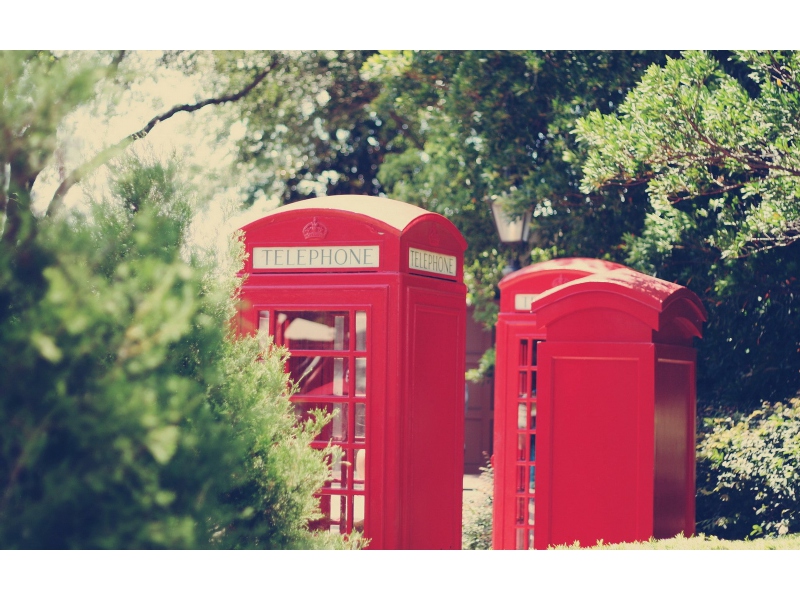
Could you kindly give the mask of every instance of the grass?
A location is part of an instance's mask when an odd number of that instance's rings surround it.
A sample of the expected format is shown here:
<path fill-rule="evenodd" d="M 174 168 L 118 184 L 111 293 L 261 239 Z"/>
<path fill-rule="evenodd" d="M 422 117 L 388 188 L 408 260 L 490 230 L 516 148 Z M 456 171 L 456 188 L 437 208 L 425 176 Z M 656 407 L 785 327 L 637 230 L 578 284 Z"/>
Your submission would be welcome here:
<path fill-rule="evenodd" d="M 600 541 L 596 546 L 581 548 L 577 544 L 555 546 L 554 549 L 563 550 L 583 549 L 598 550 L 800 550 L 800 534 L 789 535 L 772 538 L 760 538 L 752 540 L 725 540 L 712 536 L 698 535 L 687 538 L 681 535 L 668 539 L 631 543 L 605 544 Z"/>

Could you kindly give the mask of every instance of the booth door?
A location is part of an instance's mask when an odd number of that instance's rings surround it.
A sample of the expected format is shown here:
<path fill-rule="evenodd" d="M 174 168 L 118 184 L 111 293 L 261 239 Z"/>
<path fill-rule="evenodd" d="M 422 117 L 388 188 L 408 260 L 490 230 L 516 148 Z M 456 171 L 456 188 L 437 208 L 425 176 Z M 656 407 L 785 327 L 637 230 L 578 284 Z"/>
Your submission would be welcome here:
<path fill-rule="evenodd" d="M 535 508 L 538 359 L 538 344 L 545 339 L 543 335 L 531 332 L 531 326 L 525 323 L 511 323 L 508 327 L 506 358 L 506 381 L 504 398 L 505 406 L 505 446 L 504 452 L 505 492 L 504 521 L 507 527 L 504 548 L 523 549 L 533 548 Z"/>
<path fill-rule="evenodd" d="M 376 442 L 369 437 L 369 421 L 376 416 L 373 406 L 376 402 L 374 396 L 381 387 L 375 383 L 375 370 L 370 352 L 375 343 L 373 306 L 277 305 L 255 307 L 259 330 L 266 330 L 276 344 L 287 347 L 290 354 L 286 366 L 287 373 L 298 388 L 291 399 L 299 420 L 310 420 L 316 410 L 331 414 L 332 418 L 315 439 L 311 446 L 322 450 L 330 444 L 338 449 L 338 455 L 331 458 L 332 477 L 318 493 L 323 518 L 310 524 L 312 529 L 327 530 L 337 533 L 363 532 L 369 521 L 368 497 L 374 492 L 367 468 L 368 449 L 375 450 Z"/>

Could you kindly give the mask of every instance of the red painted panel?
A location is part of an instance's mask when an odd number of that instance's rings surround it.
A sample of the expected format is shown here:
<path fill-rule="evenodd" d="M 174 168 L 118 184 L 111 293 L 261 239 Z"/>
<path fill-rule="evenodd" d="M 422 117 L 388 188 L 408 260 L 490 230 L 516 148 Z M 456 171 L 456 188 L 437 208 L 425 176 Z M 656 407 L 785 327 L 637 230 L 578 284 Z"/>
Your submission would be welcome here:
<path fill-rule="evenodd" d="M 402 493 L 405 502 L 404 519 L 408 524 L 405 530 L 405 547 L 417 549 L 459 549 L 461 545 L 461 503 L 463 466 L 464 406 L 464 339 L 466 307 L 461 296 L 409 286 L 407 290 L 408 332 L 407 352 L 409 368 L 414 375 L 409 381 L 405 398 L 407 417 L 404 422 L 408 444 L 404 451 L 405 487 Z M 435 340 L 448 340 L 446 352 Z M 409 275 L 411 281 L 419 279 Z"/>
<path fill-rule="evenodd" d="M 642 461 L 647 462 L 653 446 L 641 442 L 648 437 L 641 429 L 643 413 L 647 412 L 644 399 L 640 397 L 639 383 L 646 368 L 639 356 L 607 358 L 580 356 L 580 352 L 560 350 L 550 363 L 552 375 L 550 403 L 541 407 L 542 417 L 550 426 L 542 435 L 542 442 L 549 445 L 550 503 L 549 544 L 570 544 L 577 540 L 583 545 L 593 545 L 600 539 L 610 543 L 635 540 L 640 532 L 643 510 L 647 510 L 647 486 L 642 486 L 641 475 Z"/>
<path fill-rule="evenodd" d="M 694 420 L 695 404 L 694 391 L 695 351 L 689 348 L 657 346 L 655 405 L 655 471 L 654 494 L 654 535 L 659 538 L 673 537 L 681 532 L 688 536 L 694 533 L 695 524 L 694 505 L 694 475 L 695 439 Z"/>

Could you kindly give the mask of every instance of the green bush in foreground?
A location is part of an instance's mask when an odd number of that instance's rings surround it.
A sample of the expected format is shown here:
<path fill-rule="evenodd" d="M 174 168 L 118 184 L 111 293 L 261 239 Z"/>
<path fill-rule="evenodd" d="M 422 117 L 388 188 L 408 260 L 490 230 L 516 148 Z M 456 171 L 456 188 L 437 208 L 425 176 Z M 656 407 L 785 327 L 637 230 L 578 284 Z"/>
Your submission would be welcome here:
<path fill-rule="evenodd" d="M 463 507 L 462 538 L 462 550 L 484 550 L 492 548 L 493 485 L 493 470 L 490 463 L 481 468 L 481 473 L 478 480 L 478 485 L 472 497 L 464 499 Z"/>
<path fill-rule="evenodd" d="M 200 263 L 181 257 L 190 209 L 170 167 L 134 164 L 122 169 L 114 183 L 114 197 L 96 208 L 91 218 L 37 221 L 29 215 L 16 236 L 4 235 L 0 253 L 0 549 L 306 548 L 358 546 L 360 540 L 310 534 L 306 525 L 318 510 L 313 494 L 328 477 L 325 453 L 311 449 L 308 443 L 326 417 L 299 427 L 291 409 L 281 351 L 261 352 L 255 339 L 235 340 L 228 335 L 232 286 L 210 284 Z"/>
<path fill-rule="evenodd" d="M 765 535 L 782 535 L 800 531 L 800 407 L 800 399 L 792 399 L 788 404 L 778 403 L 772 406 L 765 403 L 762 408 L 741 419 L 719 419 L 713 422 L 713 430 L 702 438 L 698 446 L 697 481 L 697 507 L 698 529 L 705 533 L 728 539 L 740 539 Z"/>

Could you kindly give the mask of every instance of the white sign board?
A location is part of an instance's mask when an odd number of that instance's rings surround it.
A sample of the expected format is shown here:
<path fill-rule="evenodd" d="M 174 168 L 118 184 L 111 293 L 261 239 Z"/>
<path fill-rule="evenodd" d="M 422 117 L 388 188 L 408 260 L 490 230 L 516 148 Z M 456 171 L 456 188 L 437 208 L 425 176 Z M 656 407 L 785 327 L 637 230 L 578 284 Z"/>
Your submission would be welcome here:
<path fill-rule="evenodd" d="M 521 310 L 526 311 L 530 310 L 531 303 L 541 294 L 516 294 L 515 297 L 515 305 L 514 303 L 515 310 Z"/>
<path fill-rule="evenodd" d="M 415 248 L 409 246 L 409 268 L 441 275 L 456 276 L 456 268 L 457 262 L 455 256 L 441 254 Z"/>
<path fill-rule="evenodd" d="M 253 269 L 350 269 L 373 268 L 379 267 L 380 259 L 380 246 L 322 246 L 300 247 L 254 247 L 252 253 Z"/>

